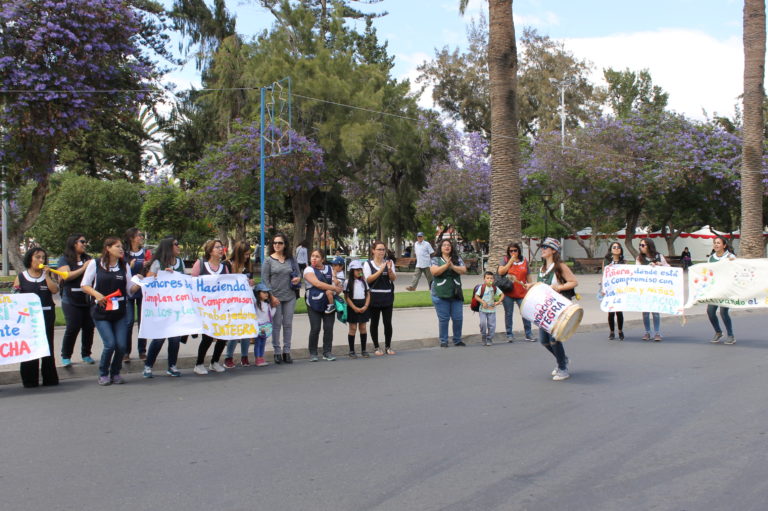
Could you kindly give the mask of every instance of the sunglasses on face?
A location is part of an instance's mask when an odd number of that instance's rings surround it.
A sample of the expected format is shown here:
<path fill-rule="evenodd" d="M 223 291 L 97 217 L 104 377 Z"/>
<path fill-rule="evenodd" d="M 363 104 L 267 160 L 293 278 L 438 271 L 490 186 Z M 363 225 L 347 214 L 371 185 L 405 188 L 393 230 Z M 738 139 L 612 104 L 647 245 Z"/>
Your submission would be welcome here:
<path fill-rule="evenodd" d="M 87 245 L 87 241 L 83 239 L 79 240 L 77 242 L 85 245 L 86 243 Z"/>
<path fill-rule="evenodd" d="M 647 247 L 647 245 L 645 244 L 639 244 L 640 247 Z"/>
<path fill-rule="evenodd" d="M 512 253 L 517 253 L 520 252 L 516 249 L 510 249 L 509 252 Z"/>
<path fill-rule="evenodd" d="M 179 246 L 179 242 L 176 241 L 174 242 L 173 243 L 174 246 Z"/>
<path fill-rule="evenodd" d="M 284 242 L 282 241 L 275 241 L 274 240 L 273 245 L 284 245 Z"/>

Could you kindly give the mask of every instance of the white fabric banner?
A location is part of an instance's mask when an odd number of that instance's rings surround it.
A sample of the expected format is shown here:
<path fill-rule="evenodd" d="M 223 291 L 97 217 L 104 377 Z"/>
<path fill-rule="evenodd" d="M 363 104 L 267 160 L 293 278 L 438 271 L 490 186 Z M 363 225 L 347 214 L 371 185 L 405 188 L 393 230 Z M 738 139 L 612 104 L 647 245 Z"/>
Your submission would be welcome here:
<path fill-rule="evenodd" d="M 696 304 L 710 304 L 732 308 L 763 308 L 768 307 L 768 259 L 739 259 L 729 260 L 725 259 L 718 262 L 698 264 L 691 266 L 688 271 L 689 298 L 686 307 L 690 307 Z"/>
<path fill-rule="evenodd" d="M 625 311 L 654 312 L 677 315 L 682 315 L 684 307 L 684 292 L 683 269 L 664 266 L 636 265 L 611 265 L 604 268 L 602 284 L 604 295 L 601 300 L 601 310 L 608 312 Z"/>
<path fill-rule="evenodd" d="M 17 363 L 49 356 L 50 352 L 47 340 L 45 324 L 40 298 L 36 295 L 31 293 L 0 295 L 0 365 Z"/>
<path fill-rule="evenodd" d="M 156 277 L 145 278 L 141 283 L 143 295 L 142 316 L 139 337 L 150 339 L 157 339 L 202 333 L 218 339 L 226 340 L 257 337 L 258 323 L 253 302 L 253 293 L 245 275 L 209 275 L 198 277 L 193 277 L 176 272 L 161 271 Z"/>

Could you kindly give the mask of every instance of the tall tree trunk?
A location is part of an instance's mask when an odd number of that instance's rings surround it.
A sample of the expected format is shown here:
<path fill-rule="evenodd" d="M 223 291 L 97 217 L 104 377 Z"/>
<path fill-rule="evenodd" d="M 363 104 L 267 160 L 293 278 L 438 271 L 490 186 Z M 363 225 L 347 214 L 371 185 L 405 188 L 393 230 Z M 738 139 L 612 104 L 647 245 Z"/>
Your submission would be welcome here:
<path fill-rule="evenodd" d="M 23 213 L 23 217 L 17 223 L 9 223 L 8 236 L 8 247 L 1 247 L 8 251 L 9 263 L 18 273 L 24 270 L 22 254 L 21 255 L 20 247 L 27 231 L 34 225 L 40 214 L 49 190 L 49 174 L 45 174 L 43 178 L 38 182 L 32 192 L 31 200 L 27 211 Z M 51 251 L 51 246 L 47 248 Z"/>
<path fill-rule="evenodd" d="M 764 188 L 762 181 L 762 152 L 764 123 L 763 114 L 765 61 L 766 51 L 766 20 L 764 0 L 745 0 L 743 15 L 744 77 L 743 112 L 743 138 L 741 184 L 741 208 L 740 249 L 742 257 L 751 258 L 764 257 L 763 230 L 763 216 L 762 212 Z"/>
<path fill-rule="evenodd" d="M 631 244 L 634 237 L 637 225 L 639 221 L 641 209 L 637 208 L 627 211 L 626 217 L 625 240 L 625 249 L 632 255 L 633 259 L 636 259 L 639 253 L 637 249 Z"/>
<path fill-rule="evenodd" d="M 516 91 L 518 63 L 512 7 L 512 0 L 489 0 L 489 31 L 488 60 L 490 84 L 491 124 L 491 196 L 490 219 L 490 243 L 489 266 L 495 268 L 509 243 L 521 240 L 521 202 L 519 172 L 519 153 L 517 103 Z"/>
<path fill-rule="evenodd" d="M 311 233 L 308 237 L 307 227 L 307 223 L 310 213 L 310 201 L 311 193 L 307 191 L 298 191 L 291 194 L 291 203 L 293 215 L 294 230 L 293 247 L 296 247 L 305 239 L 310 242 L 310 250 L 312 246 Z"/>

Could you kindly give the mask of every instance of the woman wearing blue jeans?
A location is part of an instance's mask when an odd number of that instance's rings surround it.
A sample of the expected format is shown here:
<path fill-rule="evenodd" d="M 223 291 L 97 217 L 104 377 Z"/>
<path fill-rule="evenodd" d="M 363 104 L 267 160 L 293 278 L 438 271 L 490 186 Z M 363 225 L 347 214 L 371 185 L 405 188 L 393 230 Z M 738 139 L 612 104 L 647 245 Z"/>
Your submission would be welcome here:
<path fill-rule="evenodd" d="M 96 303 L 91 307 L 91 314 L 104 345 L 99 365 L 99 385 L 121 384 L 125 382 L 120 375 L 123 357 L 127 349 L 127 327 L 125 298 L 139 289 L 139 285 L 129 285 L 132 276 L 130 268 L 123 260 L 124 252 L 121 240 L 116 237 L 110 237 L 105 240 L 102 255 L 97 264 L 91 264 L 87 267 L 81 283 L 81 289 L 94 298 Z"/>
<path fill-rule="evenodd" d="M 464 301 L 460 278 L 467 270 L 462 259 L 458 255 L 455 247 L 451 240 L 446 239 L 440 242 L 439 247 L 440 256 L 432 259 L 430 271 L 434 278 L 432 284 L 431 291 L 432 301 L 435 307 L 439 323 L 439 338 L 441 347 L 448 347 L 448 325 L 452 320 L 453 326 L 453 342 L 455 346 L 466 346 L 462 340 L 463 310 Z"/>
<path fill-rule="evenodd" d="M 660 266 L 669 266 L 664 257 L 656 251 L 655 244 L 650 238 L 642 239 L 639 245 L 640 253 L 636 259 L 636 263 L 641 265 Z M 658 342 L 662 341 L 662 337 L 660 333 L 660 313 L 654 312 L 642 312 L 643 323 L 645 330 L 645 334 L 641 340 L 648 341 L 652 340 L 650 330 L 651 326 L 650 315 L 653 319 L 654 341 Z"/>
<path fill-rule="evenodd" d="M 528 261 L 522 256 L 522 249 L 519 243 L 512 242 L 508 245 L 506 257 L 502 261 L 497 270 L 498 275 L 506 277 L 513 282 L 513 289 L 504 296 L 503 303 L 505 318 L 505 327 L 507 339 L 510 343 L 514 341 L 513 328 L 513 316 L 515 303 L 521 310 L 521 305 L 527 291 L 525 285 L 527 283 L 529 270 Z M 535 342 L 532 333 L 532 326 L 529 320 L 522 318 L 522 321 L 526 340 Z"/>
<path fill-rule="evenodd" d="M 727 337 L 724 343 L 730 345 L 735 344 L 736 342 L 728 307 L 720 305 L 709 304 L 707 307 L 707 313 L 711 324 L 715 332 L 714 336 L 710 342 L 713 343 L 719 343 L 723 335 L 717 316 L 717 309 L 720 308 L 720 316 L 726 329 Z M 726 239 L 722 236 L 718 236 L 713 239 L 713 250 L 708 259 L 708 263 L 715 263 L 721 261 L 727 261 L 734 260 L 735 256 L 731 250 Z"/>

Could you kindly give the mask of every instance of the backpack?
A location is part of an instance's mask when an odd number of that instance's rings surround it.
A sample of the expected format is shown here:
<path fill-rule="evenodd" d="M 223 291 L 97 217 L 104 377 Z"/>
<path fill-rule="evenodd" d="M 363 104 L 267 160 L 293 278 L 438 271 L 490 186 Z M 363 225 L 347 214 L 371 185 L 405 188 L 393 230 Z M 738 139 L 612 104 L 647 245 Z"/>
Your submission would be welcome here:
<path fill-rule="evenodd" d="M 473 292 L 472 299 L 470 305 L 470 309 L 475 312 L 479 312 L 481 304 L 479 297 L 477 295 L 479 289 L 480 291 L 480 296 L 484 295 L 486 286 L 485 284 L 479 284 L 474 287 Z M 494 296 L 496 296 L 497 288 L 494 284 L 493 288 Z"/>

